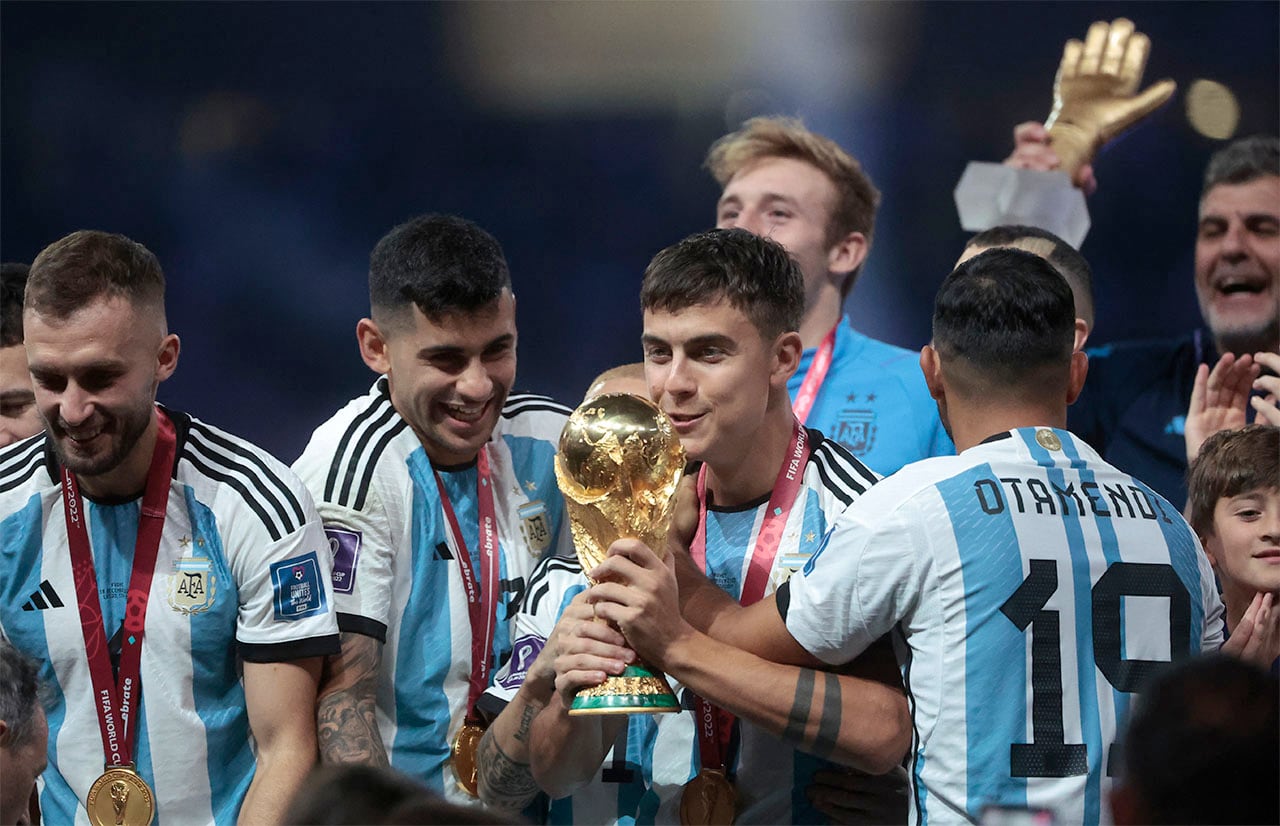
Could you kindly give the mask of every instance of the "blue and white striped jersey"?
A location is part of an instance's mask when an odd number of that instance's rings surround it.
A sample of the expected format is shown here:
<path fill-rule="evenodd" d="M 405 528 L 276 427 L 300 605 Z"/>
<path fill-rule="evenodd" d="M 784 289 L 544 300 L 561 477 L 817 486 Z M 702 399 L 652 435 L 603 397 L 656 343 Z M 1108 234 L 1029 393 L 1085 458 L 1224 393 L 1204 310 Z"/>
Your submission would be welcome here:
<path fill-rule="evenodd" d="M 1093 449 L 1063 429 L 1023 428 L 1000 434 L 956 457 L 935 458 L 912 464 L 874 488 L 840 517 L 822 550 L 788 586 L 786 627 L 807 650 L 832 664 L 846 661 L 892 630 L 914 717 L 912 822 L 974 822 L 987 805 L 1052 809 L 1061 823 L 1108 823 L 1107 794 L 1116 764 L 1112 747 L 1124 727 L 1133 695 L 1161 665 L 1222 644 L 1222 609 L 1210 566 L 1192 530 L 1173 507 L 1142 483 L 1106 464 Z"/>
<path fill-rule="evenodd" d="M 377 701 L 378 723 L 391 764 L 459 803 L 475 802 L 455 785 L 446 765 L 452 740 L 465 715 L 471 663 L 471 628 L 458 554 L 444 517 L 430 461 L 415 433 L 392 407 L 386 378 L 380 378 L 367 394 L 347 404 L 317 430 L 294 467 L 315 496 L 333 552 L 334 588 L 340 630 L 368 635 L 384 642 Z M 537 562 L 546 554 L 572 554 L 572 541 L 554 476 L 553 457 L 568 410 L 544 397 L 513 393 L 507 400 L 488 446 L 500 548 L 500 595 L 496 624 L 489 648 L 494 668 L 510 653 L 513 611 Z M 438 469 L 460 524 L 473 572 L 479 573 L 477 469 L 474 465 Z"/>
<path fill-rule="evenodd" d="M 136 768 L 156 793 L 158 824 L 235 823 L 256 766 L 238 661 L 271 662 L 336 653 L 338 642 L 326 540 L 309 493 L 283 464 L 246 442 L 179 412 L 168 411 L 177 431 L 177 455 L 148 607 L 141 656 L 141 699 L 134 750 Z M 88 824 L 83 801 L 105 762 L 70 559 L 58 462 L 43 434 L 0 450 L 0 631 L 17 647 L 42 663 L 41 676 L 48 687 L 49 761 L 40 798 L 46 822 Z M 105 627 L 113 657 L 117 656 L 142 500 L 105 504 L 85 497 L 87 521 Z"/>
<path fill-rule="evenodd" d="M 691 698 L 675 679 L 671 684 L 687 710 L 678 714 L 633 715 L 627 730 L 624 761 L 608 757 L 595 781 L 577 795 L 551 803 L 551 823 L 678 823 L 681 788 L 701 769 Z M 739 720 L 736 753 L 729 756 L 738 796 L 737 824 L 826 822 L 826 818 L 811 807 L 805 792 L 815 770 L 833 765 L 795 750 L 749 722 Z M 838 514 L 879 478 L 838 444 L 809 429 L 811 452 L 803 477 L 803 485 L 785 525 L 766 595 L 805 565 Z M 586 582 L 575 560 L 559 560 L 545 564 L 517 618 L 516 654 L 499 675 L 490 692 L 506 700 L 515 695 L 526 667 L 548 637 L 561 611 Z M 717 585 L 738 598 L 768 503 L 768 495 L 758 501 L 730 509 L 707 509 L 707 574 Z"/>

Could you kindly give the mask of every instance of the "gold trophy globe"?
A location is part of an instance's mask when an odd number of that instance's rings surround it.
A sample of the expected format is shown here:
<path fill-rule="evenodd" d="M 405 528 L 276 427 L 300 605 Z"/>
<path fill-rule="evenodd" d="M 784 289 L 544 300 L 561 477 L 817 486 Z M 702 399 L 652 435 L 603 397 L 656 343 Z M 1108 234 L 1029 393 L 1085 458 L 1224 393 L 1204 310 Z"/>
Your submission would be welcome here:
<path fill-rule="evenodd" d="M 602 563 L 611 544 L 621 538 L 638 538 L 662 558 L 675 506 L 675 496 L 685 463 L 684 451 L 668 417 L 647 399 L 624 393 L 610 393 L 588 399 L 572 413 L 561 434 L 555 468 L 558 485 L 564 496 L 577 554 L 584 573 Z M 679 712 L 679 705 L 663 674 L 638 661 L 600 685 L 578 691 L 568 714 L 595 714 Z"/>

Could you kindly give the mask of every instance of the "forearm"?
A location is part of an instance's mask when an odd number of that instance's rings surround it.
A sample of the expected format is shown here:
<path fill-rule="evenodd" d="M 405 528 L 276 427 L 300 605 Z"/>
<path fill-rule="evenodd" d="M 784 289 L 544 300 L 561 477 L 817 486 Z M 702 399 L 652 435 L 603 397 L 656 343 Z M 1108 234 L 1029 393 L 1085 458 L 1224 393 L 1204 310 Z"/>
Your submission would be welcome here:
<path fill-rule="evenodd" d="M 238 822 L 247 826 L 258 826 L 262 824 L 283 824 L 286 810 L 303 781 L 316 763 L 316 743 L 314 737 L 299 736 L 288 744 L 274 743 L 268 751 L 259 746 L 256 770 L 240 812 Z"/>
<path fill-rule="evenodd" d="M 876 775 L 898 766 L 910 745 L 911 723 L 903 692 L 895 686 L 873 679 L 772 662 L 694 631 L 669 646 L 663 668 L 699 695 L 753 723 L 796 748 Z"/>
<path fill-rule="evenodd" d="M 538 679 L 531 673 L 508 704 L 488 728 L 479 745 L 477 761 L 479 794 L 482 801 L 496 807 L 516 811 L 524 808 L 535 798 L 539 790 L 530 765 L 530 738 L 534 719 L 548 703 L 554 690 L 554 680 Z"/>
<path fill-rule="evenodd" d="M 560 694 L 556 693 L 534 720 L 532 726 L 532 746 L 530 753 L 532 774 L 538 785 L 554 799 L 569 795 L 593 778 L 623 726 L 628 723 L 625 715 L 595 715 L 569 716 Z"/>

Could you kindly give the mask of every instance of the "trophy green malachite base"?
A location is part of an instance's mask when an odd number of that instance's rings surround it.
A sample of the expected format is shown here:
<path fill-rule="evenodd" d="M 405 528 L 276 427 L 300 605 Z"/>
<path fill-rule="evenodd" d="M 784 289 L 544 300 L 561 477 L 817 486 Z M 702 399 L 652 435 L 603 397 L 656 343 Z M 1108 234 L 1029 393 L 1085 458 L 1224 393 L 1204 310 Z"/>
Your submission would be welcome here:
<path fill-rule="evenodd" d="M 621 675 L 608 677 L 600 686 L 581 690 L 575 696 L 568 715 L 653 713 L 677 712 L 681 711 L 678 701 L 661 673 L 644 665 L 636 664 L 625 668 Z"/>

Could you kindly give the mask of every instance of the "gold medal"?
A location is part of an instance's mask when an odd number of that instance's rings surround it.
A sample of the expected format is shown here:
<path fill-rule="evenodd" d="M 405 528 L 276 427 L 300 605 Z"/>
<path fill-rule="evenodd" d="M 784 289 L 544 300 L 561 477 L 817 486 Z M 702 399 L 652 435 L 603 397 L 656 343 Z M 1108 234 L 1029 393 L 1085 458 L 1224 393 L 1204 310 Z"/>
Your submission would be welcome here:
<path fill-rule="evenodd" d="M 149 826 L 154 819 L 155 802 L 153 793 L 141 776 L 130 766 L 108 768 L 92 785 L 85 801 L 90 823 L 94 826 Z"/>
<path fill-rule="evenodd" d="M 692 780 L 686 783 L 681 794 L 680 807 L 681 823 L 685 826 L 729 826 L 735 819 L 737 797 L 735 787 L 722 771 L 703 768 Z"/>
<path fill-rule="evenodd" d="M 485 732 L 484 728 L 474 723 L 464 723 L 455 736 L 451 749 L 451 765 L 457 783 L 465 792 L 473 797 L 478 797 L 478 779 L 477 754 L 479 743 Z"/>

